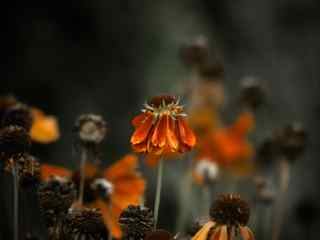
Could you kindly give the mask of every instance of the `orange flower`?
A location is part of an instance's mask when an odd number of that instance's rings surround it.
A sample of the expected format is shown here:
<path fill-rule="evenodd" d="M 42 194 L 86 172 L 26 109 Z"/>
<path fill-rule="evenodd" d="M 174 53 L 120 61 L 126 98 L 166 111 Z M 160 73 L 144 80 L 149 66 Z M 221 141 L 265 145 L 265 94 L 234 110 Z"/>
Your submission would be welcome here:
<path fill-rule="evenodd" d="M 192 149 L 196 142 L 196 138 L 193 132 L 189 127 L 185 119 L 186 115 L 183 111 L 183 107 L 179 104 L 179 100 L 173 96 L 158 96 L 152 98 L 145 106 L 141 113 L 132 120 L 132 125 L 136 128 L 131 138 L 131 143 L 134 151 L 150 154 L 156 157 L 164 154 L 183 153 Z"/>
<path fill-rule="evenodd" d="M 31 112 L 33 116 L 33 122 L 32 127 L 30 133 L 32 140 L 33 140 L 40 143 L 49 143 L 57 140 L 58 139 L 60 134 L 58 124 L 56 118 L 52 116 L 47 116 L 40 110 L 36 108 L 31 108 Z"/>
<path fill-rule="evenodd" d="M 145 181 L 136 170 L 136 168 L 138 161 L 137 157 L 132 155 L 126 155 L 125 157 L 108 168 L 102 171 L 93 165 L 87 163 L 85 170 L 85 190 L 84 201 L 86 206 L 94 208 L 99 208 L 101 211 L 107 228 L 111 230 L 113 237 L 117 238 L 121 238 L 122 235 L 118 221 L 121 212 L 131 204 L 136 205 L 140 205 L 145 188 Z M 79 171 L 73 172 L 63 168 L 51 166 L 43 164 L 41 171 L 41 176 L 43 180 L 47 179 L 53 175 L 72 178 L 77 186 L 79 182 Z M 102 193 L 97 191 L 97 189 L 105 188 L 106 192 Z"/>

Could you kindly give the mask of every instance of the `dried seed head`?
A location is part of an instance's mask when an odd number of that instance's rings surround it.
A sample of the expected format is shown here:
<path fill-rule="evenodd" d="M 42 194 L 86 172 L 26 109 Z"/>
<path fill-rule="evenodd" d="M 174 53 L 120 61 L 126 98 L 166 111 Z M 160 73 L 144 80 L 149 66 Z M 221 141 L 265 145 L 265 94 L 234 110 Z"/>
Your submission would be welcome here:
<path fill-rule="evenodd" d="M 119 222 L 122 229 L 124 233 L 124 239 L 129 240 L 143 240 L 145 237 L 147 232 L 151 231 L 153 229 L 154 225 L 154 219 L 152 211 L 146 207 L 140 206 L 129 205 L 121 214 L 119 218 Z"/>
<path fill-rule="evenodd" d="M 178 100 L 176 96 L 168 95 L 161 95 L 159 96 L 155 96 L 151 98 L 148 102 L 149 105 L 153 107 L 157 108 L 163 105 L 163 104 L 166 105 L 175 104 L 179 101 Z"/>
<path fill-rule="evenodd" d="M 21 163 L 19 163 L 20 167 L 19 168 L 19 178 L 21 187 L 27 187 L 34 186 L 38 184 L 40 180 L 40 164 L 37 160 L 36 158 L 31 155 L 27 154 L 25 154 L 22 159 L 23 159 Z"/>
<path fill-rule="evenodd" d="M 173 238 L 170 232 L 167 232 L 169 231 L 158 229 L 160 230 L 155 230 L 150 232 L 146 234 L 145 240 L 172 240 Z"/>
<path fill-rule="evenodd" d="M 278 146 L 281 153 L 289 160 L 294 160 L 298 157 L 304 152 L 306 145 L 307 135 L 305 130 L 301 124 L 296 122 L 285 127 L 275 134 L 275 141 Z"/>
<path fill-rule="evenodd" d="M 97 145 L 101 143 L 104 139 L 106 135 L 107 130 L 106 123 L 103 118 L 99 115 L 91 114 L 84 114 L 86 115 L 81 115 L 76 122 L 75 127 L 74 126 L 75 132 L 78 134 L 78 138 L 81 144 L 86 146 L 89 145 Z"/>
<path fill-rule="evenodd" d="M 191 42 L 183 45 L 180 50 L 180 57 L 182 61 L 186 66 L 191 67 L 197 67 L 207 62 L 208 60 L 209 55 L 208 42 L 206 38 L 202 36 L 199 36 Z"/>
<path fill-rule="evenodd" d="M 209 64 L 202 65 L 200 68 L 199 73 L 202 78 L 207 81 L 218 81 L 223 80 L 224 76 L 224 66 L 222 62 L 220 61 L 216 61 L 216 62 Z"/>
<path fill-rule="evenodd" d="M 18 155 L 22 155 L 23 153 L 27 152 L 31 144 L 31 140 L 29 135 L 25 129 L 21 127 L 17 126 L 9 126 L 2 129 L 1 128 L 0 135 L 0 153 L 4 155 L 5 158 L 11 158 Z"/>
<path fill-rule="evenodd" d="M 13 96 L 11 95 L 7 95 L 9 96 L 4 96 L 0 97 L 0 122 L 2 122 L 3 117 L 8 108 L 12 107 L 13 106 L 18 103 L 17 99 Z"/>
<path fill-rule="evenodd" d="M 226 225 L 230 227 L 235 227 L 244 226 L 248 223 L 250 215 L 250 209 L 247 202 L 241 199 L 239 195 L 235 194 L 225 194 L 219 196 L 213 203 L 210 209 L 210 216 L 217 224 L 222 225 Z"/>
<path fill-rule="evenodd" d="M 40 185 L 38 192 L 40 208 L 41 211 L 44 216 L 48 226 L 52 219 L 47 219 L 48 215 L 50 217 L 58 218 L 64 214 L 66 214 L 69 208 L 72 204 L 76 198 L 76 192 L 73 183 L 69 181 L 63 179 L 57 178 L 51 178 L 50 180 Z"/>
<path fill-rule="evenodd" d="M 70 209 L 66 217 L 64 222 L 66 239 L 74 240 L 81 239 L 96 240 L 107 239 L 107 230 L 103 221 L 101 213 L 96 209 L 82 208 L 77 209 Z"/>
<path fill-rule="evenodd" d="M 242 82 L 242 89 L 240 99 L 241 103 L 245 106 L 253 110 L 255 110 L 262 105 L 265 100 L 265 91 L 264 89 L 256 78 L 252 77 L 246 77 Z"/>
<path fill-rule="evenodd" d="M 8 108 L 3 117 L 2 121 L 2 125 L 3 127 L 11 125 L 14 125 L 22 127 L 28 132 L 30 131 L 33 121 L 33 117 L 29 107 L 26 105 L 19 103 L 12 106 Z"/>

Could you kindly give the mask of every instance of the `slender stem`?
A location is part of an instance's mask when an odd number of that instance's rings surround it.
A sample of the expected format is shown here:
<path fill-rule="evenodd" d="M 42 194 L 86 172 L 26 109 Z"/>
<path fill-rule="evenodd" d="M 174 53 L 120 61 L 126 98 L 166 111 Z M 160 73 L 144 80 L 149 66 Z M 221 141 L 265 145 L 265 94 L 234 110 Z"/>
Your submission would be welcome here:
<path fill-rule="evenodd" d="M 275 205 L 274 214 L 275 212 L 275 217 L 273 223 L 272 236 L 272 240 L 278 240 L 280 235 L 282 220 L 284 212 L 285 204 L 285 196 L 287 192 L 289 183 L 290 175 L 290 165 L 288 161 L 289 160 L 283 159 L 280 162 L 280 173 L 279 192 L 278 199 Z"/>
<path fill-rule="evenodd" d="M 160 204 L 161 192 L 162 183 L 163 169 L 163 159 L 161 158 L 159 163 L 158 170 L 157 182 L 156 195 L 154 209 L 154 216 L 155 220 L 154 225 L 154 229 L 156 229 L 158 220 L 158 216 Z"/>
<path fill-rule="evenodd" d="M 202 187 L 202 193 L 203 201 L 202 214 L 203 216 L 207 216 L 209 211 L 210 205 L 210 188 L 208 183 L 205 183 Z"/>
<path fill-rule="evenodd" d="M 13 232 L 14 240 L 18 240 L 19 236 L 17 235 L 19 234 L 18 227 L 19 229 L 18 223 L 19 219 L 18 219 L 19 201 L 19 185 L 18 187 L 19 182 L 19 178 L 17 170 L 16 165 L 12 168 L 13 184 L 13 195 L 14 193 L 13 200 L 14 204 L 13 209 L 14 222 L 13 223 Z"/>
<path fill-rule="evenodd" d="M 110 225 L 110 223 L 108 223 L 108 227 L 107 225 L 109 231 L 108 232 L 108 240 L 112 240 L 112 233 L 111 229 L 112 229 Z M 111 218 L 112 215 L 112 206 L 111 201 L 110 201 L 108 209 L 108 213 Z"/>
<path fill-rule="evenodd" d="M 87 153 L 86 149 L 83 149 L 82 152 L 81 157 L 80 174 L 80 183 L 79 194 L 79 198 L 78 200 L 80 205 L 84 204 L 83 203 L 84 190 L 85 180 L 85 166 L 87 157 Z"/>

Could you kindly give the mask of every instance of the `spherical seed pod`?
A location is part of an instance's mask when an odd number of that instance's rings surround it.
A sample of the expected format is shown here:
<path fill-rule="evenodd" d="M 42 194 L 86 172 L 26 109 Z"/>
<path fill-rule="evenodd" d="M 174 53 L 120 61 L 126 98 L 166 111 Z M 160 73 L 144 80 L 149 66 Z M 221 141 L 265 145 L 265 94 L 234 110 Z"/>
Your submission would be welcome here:
<path fill-rule="evenodd" d="M 72 182 L 68 181 L 64 179 L 56 178 L 52 178 L 46 182 L 41 184 L 38 191 L 39 202 L 40 206 L 40 210 L 46 219 L 47 225 L 50 225 L 50 219 L 46 218 L 48 216 L 59 217 L 62 215 L 66 214 L 68 210 L 76 198 L 76 191 Z"/>
<path fill-rule="evenodd" d="M 244 226 L 248 223 L 250 216 L 250 209 L 247 202 L 241 199 L 238 194 L 223 194 L 218 197 L 212 204 L 209 214 L 213 221 L 220 225 L 226 225 L 230 227 L 235 227 Z"/>
<path fill-rule="evenodd" d="M 77 209 L 70 209 L 64 221 L 64 234 L 66 237 L 66 239 L 72 240 L 76 240 L 80 239 L 85 240 L 98 240 L 107 239 L 108 233 L 104 223 L 102 217 L 101 213 L 96 209 L 82 208 Z"/>
<path fill-rule="evenodd" d="M 244 106 L 255 111 L 256 110 L 264 103 L 265 99 L 265 91 L 258 80 L 256 78 L 252 77 L 247 77 L 243 79 L 242 84 L 242 88 L 241 92 L 240 101 Z"/>
<path fill-rule="evenodd" d="M 291 124 L 282 129 L 275 133 L 275 142 L 278 146 L 281 153 L 289 160 L 294 160 L 300 156 L 304 151 L 306 146 L 307 139 L 307 135 L 305 130 L 304 127 L 299 123 L 295 122 Z"/>
<path fill-rule="evenodd" d="M 197 67 L 201 65 L 206 63 L 208 60 L 209 54 L 208 43 L 207 39 L 203 36 L 198 37 L 192 41 L 183 45 L 180 50 L 180 57 L 183 63 L 188 67 Z"/>
<path fill-rule="evenodd" d="M 106 123 L 102 117 L 103 116 L 92 114 L 84 114 L 86 115 L 81 115 L 78 119 L 75 124 L 74 131 L 77 135 L 77 138 L 81 145 L 88 146 L 92 146 L 99 145 L 104 139 L 106 135 L 107 131 Z"/>
<path fill-rule="evenodd" d="M 23 127 L 15 126 L 9 126 L 0 130 L 0 153 L 1 153 L 6 156 L 4 157 L 10 158 L 16 155 L 20 155 L 28 151 L 29 148 L 31 144 L 31 140 L 29 135 Z"/>
<path fill-rule="evenodd" d="M 28 132 L 30 131 L 33 121 L 33 117 L 29 107 L 28 106 L 24 104 L 18 103 L 8 108 L 3 117 L 1 124 L 2 128 L 10 125 L 14 125 L 22 127 Z"/>
<path fill-rule="evenodd" d="M 139 206 L 129 205 L 121 214 L 119 218 L 119 222 L 122 229 L 124 233 L 124 239 L 131 240 L 143 240 L 145 237 L 147 232 L 151 231 L 153 229 L 154 225 L 154 219 L 153 212 L 149 209 L 143 206 Z"/>

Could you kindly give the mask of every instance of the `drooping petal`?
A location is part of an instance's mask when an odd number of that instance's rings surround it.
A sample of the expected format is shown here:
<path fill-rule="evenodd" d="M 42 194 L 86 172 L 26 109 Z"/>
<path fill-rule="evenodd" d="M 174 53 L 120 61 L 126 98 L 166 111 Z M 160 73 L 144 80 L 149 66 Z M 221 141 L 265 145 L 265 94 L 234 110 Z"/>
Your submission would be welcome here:
<path fill-rule="evenodd" d="M 189 147 L 191 148 L 192 147 L 196 144 L 196 138 L 193 132 L 188 125 L 185 119 L 184 119 L 180 117 L 178 119 L 178 124 L 180 137 L 181 141 Z"/>
<path fill-rule="evenodd" d="M 240 226 L 240 233 L 243 239 L 244 240 L 253 240 L 255 239 L 253 234 L 251 230 L 248 227 L 244 226 L 245 227 Z"/>
<path fill-rule="evenodd" d="M 140 125 L 144 123 L 144 121 L 148 115 L 148 113 L 142 113 L 134 117 L 132 121 L 131 120 L 132 125 L 136 128 L 140 126 Z"/>
<path fill-rule="evenodd" d="M 177 137 L 175 133 L 175 120 L 170 117 L 171 116 L 166 116 L 166 132 L 167 142 L 170 147 L 172 152 L 176 152 L 177 151 L 179 146 L 179 142 Z"/>
<path fill-rule="evenodd" d="M 221 228 L 219 227 L 217 227 L 214 231 L 212 235 L 210 240 L 219 240 L 220 238 L 221 232 Z"/>
<path fill-rule="evenodd" d="M 161 148 L 165 146 L 166 142 L 166 122 L 164 117 L 160 117 L 157 122 L 151 137 L 151 143 L 156 146 Z"/>
<path fill-rule="evenodd" d="M 145 119 L 143 123 L 136 129 L 131 138 L 131 142 L 133 145 L 141 143 L 146 139 L 153 124 L 153 117 L 152 115 L 148 115 Z"/>
<path fill-rule="evenodd" d="M 139 153 L 148 151 L 147 150 L 147 141 L 145 141 L 143 142 L 138 144 L 132 145 L 132 149 L 133 151 Z"/>
<path fill-rule="evenodd" d="M 227 226 L 225 225 L 221 227 L 221 230 L 219 236 L 219 240 L 228 240 L 228 235 Z"/>
<path fill-rule="evenodd" d="M 42 164 L 40 170 L 41 179 L 44 181 L 48 180 L 49 178 L 53 176 L 66 177 L 71 177 L 72 173 L 71 171 L 62 167 L 54 166 L 46 164 Z"/>
<path fill-rule="evenodd" d="M 240 136 L 244 136 L 250 132 L 254 127 L 255 121 L 254 115 L 252 113 L 248 112 L 244 112 L 240 114 L 240 115 L 233 125 L 231 126 L 230 130 L 234 132 L 234 134 L 236 134 Z"/>
<path fill-rule="evenodd" d="M 211 221 L 210 221 L 204 225 L 192 238 L 192 240 L 207 240 L 208 234 L 211 228 L 215 226 L 215 223 Z"/>

